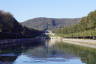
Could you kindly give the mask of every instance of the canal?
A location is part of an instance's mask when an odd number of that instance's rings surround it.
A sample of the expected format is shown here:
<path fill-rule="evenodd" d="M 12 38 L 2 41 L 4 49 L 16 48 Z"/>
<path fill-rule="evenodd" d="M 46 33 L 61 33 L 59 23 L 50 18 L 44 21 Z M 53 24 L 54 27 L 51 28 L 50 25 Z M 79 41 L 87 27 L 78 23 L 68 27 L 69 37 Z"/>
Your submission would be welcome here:
<path fill-rule="evenodd" d="M 57 43 L 59 44 L 55 44 L 54 46 L 47 48 L 44 46 L 38 46 L 33 48 L 29 47 L 31 48 L 20 50 L 22 49 L 12 50 L 6 50 L 0 51 L 0 64 L 96 64 L 96 49 L 88 48 L 80 46 L 73 45 L 64 43 Z"/>

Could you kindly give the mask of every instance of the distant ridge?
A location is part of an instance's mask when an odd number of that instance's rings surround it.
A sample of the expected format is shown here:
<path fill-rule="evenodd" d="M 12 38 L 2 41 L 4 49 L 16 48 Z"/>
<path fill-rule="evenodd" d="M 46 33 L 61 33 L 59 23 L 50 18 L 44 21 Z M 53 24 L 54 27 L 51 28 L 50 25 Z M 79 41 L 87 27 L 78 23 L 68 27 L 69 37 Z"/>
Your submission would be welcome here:
<path fill-rule="evenodd" d="M 80 22 L 80 18 L 59 18 L 61 19 L 57 18 L 50 18 L 40 17 L 38 18 L 30 19 L 21 23 L 23 25 L 29 28 L 32 28 L 42 30 L 46 29 L 47 26 L 49 30 L 51 30 L 55 28 L 58 28 L 71 25 L 76 24 Z"/>

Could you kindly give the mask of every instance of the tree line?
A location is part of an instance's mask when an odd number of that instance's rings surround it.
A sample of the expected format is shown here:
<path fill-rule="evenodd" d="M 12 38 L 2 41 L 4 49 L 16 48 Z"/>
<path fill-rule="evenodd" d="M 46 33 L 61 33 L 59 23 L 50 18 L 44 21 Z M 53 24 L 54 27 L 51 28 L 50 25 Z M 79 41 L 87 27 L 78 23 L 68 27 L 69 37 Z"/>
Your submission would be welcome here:
<path fill-rule="evenodd" d="M 96 35 L 96 11 L 94 11 L 90 12 L 87 16 L 81 18 L 80 22 L 77 24 L 65 27 L 61 28 L 58 29 L 54 31 L 56 33 L 61 36 L 66 37 L 95 37 Z"/>

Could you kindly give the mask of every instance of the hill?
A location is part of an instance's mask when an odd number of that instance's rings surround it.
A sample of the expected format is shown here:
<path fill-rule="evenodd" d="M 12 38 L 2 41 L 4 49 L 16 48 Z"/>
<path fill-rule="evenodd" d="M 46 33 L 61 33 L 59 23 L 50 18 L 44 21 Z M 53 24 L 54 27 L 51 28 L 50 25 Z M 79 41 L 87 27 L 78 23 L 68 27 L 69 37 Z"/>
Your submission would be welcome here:
<path fill-rule="evenodd" d="M 96 39 L 96 10 L 91 12 L 86 16 L 81 18 L 81 21 L 77 24 L 67 27 L 65 27 L 61 29 L 56 30 L 55 33 L 56 33 L 61 36 L 71 38 L 83 38 Z"/>
<path fill-rule="evenodd" d="M 58 28 L 71 25 L 76 24 L 80 22 L 80 18 L 63 18 L 59 19 L 55 18 L 50 18 L 38 17 L 40 18 L 36 18 L 25 21 L 21 23 L 22 25 L 28 27 L 28 28 L 32 28 L 36 29 L 43 30 L 47 28 L 50 30 L 57 28 Z"/>
<path fill-rule="evenodd" d="M 7 38 L 19 38 L 30 37 L 34 37 L 41 34 L 41 31 L 36 30 L 34 29 L 30 29 L 26 27 L 23 26 L 19 23 L 18 22 L 12 15 L 13 14 L 7 13 L 9 12 L 0 11 L 0 39 Z"/>

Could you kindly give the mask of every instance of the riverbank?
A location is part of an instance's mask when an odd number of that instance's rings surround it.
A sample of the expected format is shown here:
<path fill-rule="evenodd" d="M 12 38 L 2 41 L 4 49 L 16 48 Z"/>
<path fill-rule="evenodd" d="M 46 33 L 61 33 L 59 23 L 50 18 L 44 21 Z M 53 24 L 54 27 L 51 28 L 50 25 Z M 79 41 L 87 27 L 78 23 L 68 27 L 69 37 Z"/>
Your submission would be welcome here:
<path fill-rule="evenodd" d="M 57 43 L 62 43 L 60 42 L 65 43 L 77 45 L 83 46 L 83 47 L 96 48 L 96 40 L 86 39 L 80 39 L 68 38 L 56 37 L 52 38 L 51 36 L 52 40 L 51 38 L 50 41 L 49 46 L 51 46 Z"/>
<path fill-rule="evenodd" d="M 84 39 L 72 39 L 70 38 L 66 39 L 68 38 L 64 38 L 61 40 L 65 43 L 67 43 L 77 45 L 84 46 L 85 47 L 96 48 L 96 40 Z"/>

